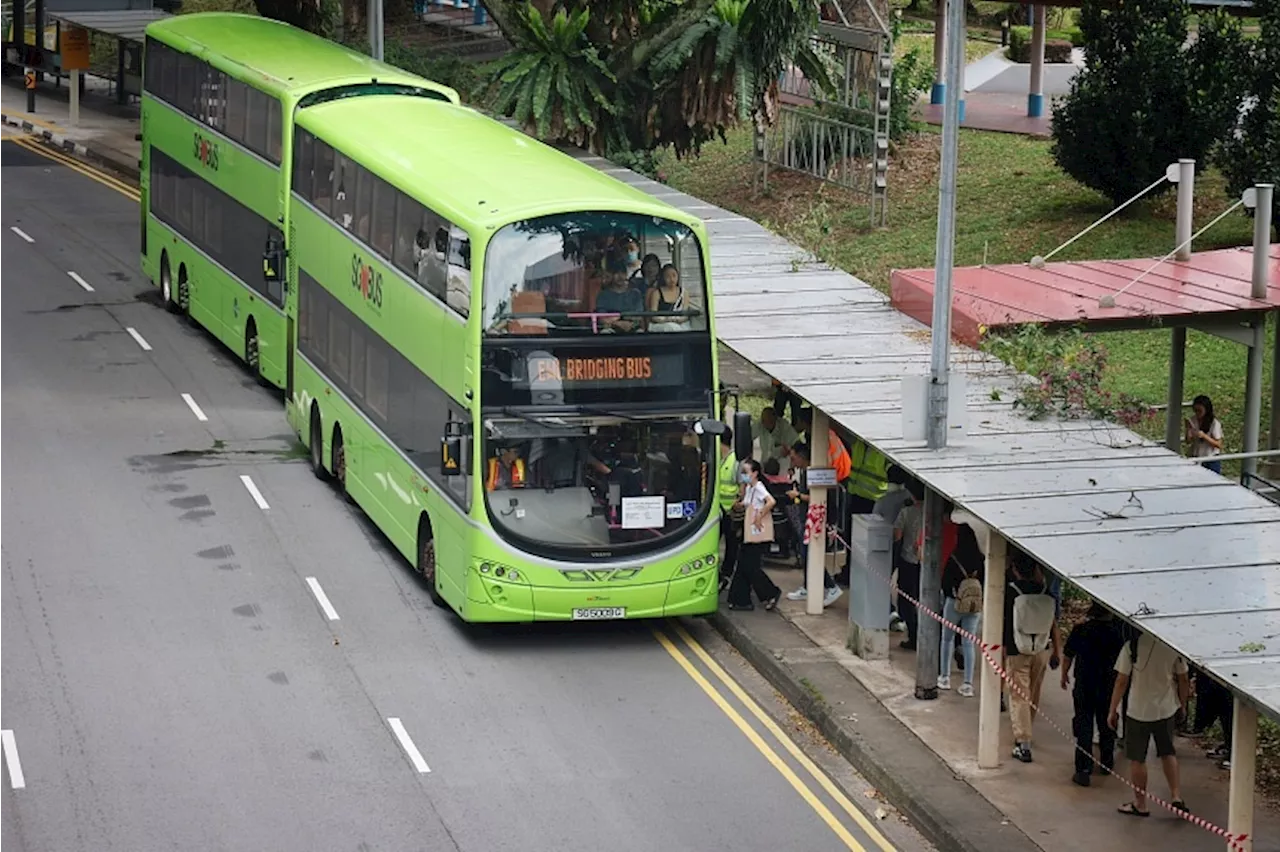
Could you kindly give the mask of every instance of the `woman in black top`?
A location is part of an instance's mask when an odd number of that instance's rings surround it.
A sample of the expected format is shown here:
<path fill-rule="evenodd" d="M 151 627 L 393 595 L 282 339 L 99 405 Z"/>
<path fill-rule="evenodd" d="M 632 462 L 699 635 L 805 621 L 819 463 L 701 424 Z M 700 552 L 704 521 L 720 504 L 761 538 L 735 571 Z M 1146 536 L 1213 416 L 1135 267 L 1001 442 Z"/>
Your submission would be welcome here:
<path fill-rule="evenodd" d="M 958 524 L 957 529 L 957 540 L 955 549 L 944 567 L 941 585 L 944 601 L 944 619 L 958 625 L 967 633 L 976 634 L 981 616 L 979 596 L 979 611 L 963 614 L 959 612 L 960 585 L 967 578 L 976 579 L 980 585 L 984 579 L 985 559 L 972 529 L 966 524 Z M 950 674 L 957 633 L 944 625 L 942 629 L 939 684 L 939 689 L 950 689 Z M 970 697 L 974 696 L 973 681 L 976 658 L 975 642 L 965 635 L 961 640 L 964 663 L 964 680 L 958 691 L 961 696 Z"/>

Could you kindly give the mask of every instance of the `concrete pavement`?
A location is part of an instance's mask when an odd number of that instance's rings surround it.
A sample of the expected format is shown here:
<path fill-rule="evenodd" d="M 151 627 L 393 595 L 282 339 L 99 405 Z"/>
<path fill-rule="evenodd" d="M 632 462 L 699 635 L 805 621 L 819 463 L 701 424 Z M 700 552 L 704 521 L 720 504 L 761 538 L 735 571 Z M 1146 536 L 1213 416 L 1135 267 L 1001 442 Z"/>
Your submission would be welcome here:
<path fill-rule="evenodd" d="M 137 202 L 12 140 L 3 142 L 3 453 L 10 466 L 3 480 L 3 727 L 14 735 L 26 785 L 17 790 L 11 765 L 1 789 L 3 845 L 19 850 L 263 849 L 657 850 L 924 849 L 928 846 L 850 768 L 809 736 L 764 682 L 701 622 L 687 625 L 688 639 L 670 625 L 614 625 L 471 628 L 432 606 L 412 571 L 363 517 L 310 474 L 286 425 L 278 396 L 258 386 L 216 342 L 158 307 L 154 289 L 137 277 Z"/>

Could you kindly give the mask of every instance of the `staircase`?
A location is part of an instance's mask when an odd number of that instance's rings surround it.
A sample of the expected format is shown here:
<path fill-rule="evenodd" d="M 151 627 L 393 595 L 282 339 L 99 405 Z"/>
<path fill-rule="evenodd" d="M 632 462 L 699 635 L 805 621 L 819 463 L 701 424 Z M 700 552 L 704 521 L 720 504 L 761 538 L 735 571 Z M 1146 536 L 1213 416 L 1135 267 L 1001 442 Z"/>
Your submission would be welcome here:
<path fill-rule="evenodd" d="M 414 17 L 426 27 L 435 48 L 470 60 L 479 61 L 500 56 L 511 48 L 497 26 L 492 22 L 483 4 L 477 0 L 415 0 Z"/>
<path fill-rule="evenodd" d="M 1280 483 L 1255 474 L 1244 474 L 1241 484 L 1273 503 L 1280 505 Z"/>

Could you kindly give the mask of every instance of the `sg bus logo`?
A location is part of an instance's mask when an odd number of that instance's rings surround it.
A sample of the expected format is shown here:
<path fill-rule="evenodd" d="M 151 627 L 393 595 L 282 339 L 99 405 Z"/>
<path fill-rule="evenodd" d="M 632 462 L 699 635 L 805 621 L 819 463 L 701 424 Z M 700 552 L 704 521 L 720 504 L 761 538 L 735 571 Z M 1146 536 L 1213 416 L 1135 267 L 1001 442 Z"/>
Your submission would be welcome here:
<path fill-rule="evenodd" d="M 204 137 L 200 133 L 196 132 L 193 137 L 193 156 L 206 168 L 217 171 L 219 166 L 219 152 L 217 143 Z"/>
<path fill-rule="evenodd" d="M 352 262 L 352 287 L 359 292 L 368 304 L 372 304 L 376 309 L 380 310 L 383 302 L 382 283 L 382 274 L 364 262 L 360 255 L 353 255 Z"/>

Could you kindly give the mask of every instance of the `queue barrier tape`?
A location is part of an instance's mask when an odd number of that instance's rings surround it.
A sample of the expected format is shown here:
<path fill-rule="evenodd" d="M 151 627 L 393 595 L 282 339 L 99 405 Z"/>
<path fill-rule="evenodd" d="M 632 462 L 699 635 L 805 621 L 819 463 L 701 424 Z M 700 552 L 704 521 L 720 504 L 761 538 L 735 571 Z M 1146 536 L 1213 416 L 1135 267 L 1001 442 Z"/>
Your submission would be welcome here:
<path fill-rule="evenodd" d="M 1041 714 L 1037 702 L 1013 680 L 1010 673 L 995 654 L 1003 649 L 1002 643 L 986 643 L 978 636 L 949 621 L 943 616 L 924 606 L 916 599 L 902 591 L 892 579 L 877 571 L 871 571 L 877 578 L 886 583 L 902 598 L 914 605 L 917 610 L 963 638 L 972 641 L 990 667 L 1010 689 L 1031 706 L 1033 722 L 1038 716 L 1071 743 L 1073 750 L 1086 754 L 1095 767 L 1101 767 L 1091 752 L 1085 752 L 1076 745 L 1074 734 L 1063 728 L 1057 721 L 1047 714 Z M 1115 778 L 1135 793 L 1143 795 L 1148 801 L 1155 803 L 1177 816 L 1201 828 L 1226 840 L 1230 848 L 1244 852 L 1249 834 L 1234 834 L 1210 821 L 1190 812 L 1176 808 L 1172 803 L 1139 788 L 1126 777 L 1103 767 L 1103 771 Z M 849 550 L 849 544 L 833 527 L 828 527 L 828 531 Z"/>

